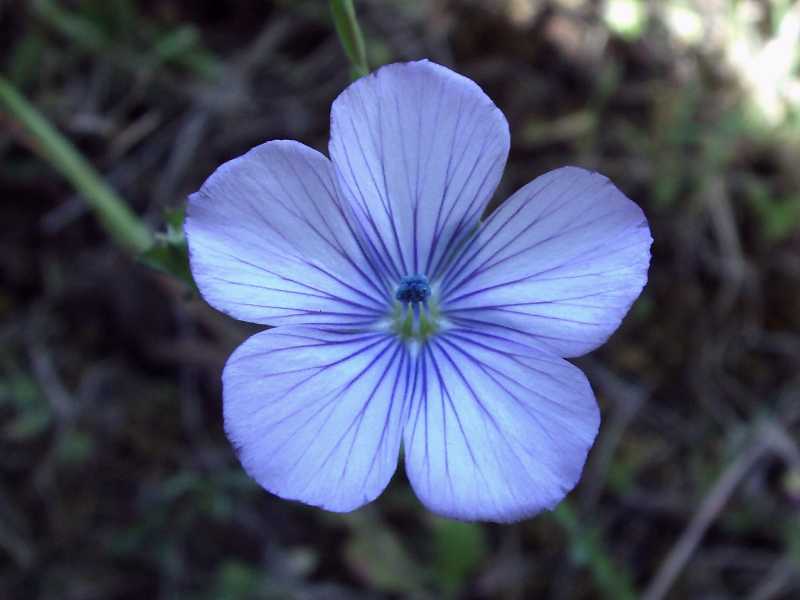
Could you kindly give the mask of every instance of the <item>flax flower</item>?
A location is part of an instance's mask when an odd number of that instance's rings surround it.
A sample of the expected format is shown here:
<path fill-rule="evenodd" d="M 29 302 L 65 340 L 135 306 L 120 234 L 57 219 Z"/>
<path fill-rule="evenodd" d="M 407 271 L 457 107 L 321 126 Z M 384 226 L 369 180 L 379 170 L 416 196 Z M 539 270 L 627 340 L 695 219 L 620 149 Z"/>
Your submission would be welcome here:
<path fill-rule="evenodd" d="M 329 157 L 295 141 L 270 141 L 219 167 L 189 200 L 186 223 L 192 271 L 205 300 L 234 318 L 273 327 L 250 337 L 231 356 L 223 372 L 224 427 L 247 473 L 271 493 L 334 511 L 352 511 L 379 496 L 396 470 L 402 445 L 406 472 L 419 499 L 435 513 L 466 520 L 514 521 L 553 507 L 576 485 L 599 426 L 599 410 L 585 374 L 566 360 L 596 349 L 615 330 L 646 282 L 652 238 L 643 212 L 604 176 L 571 166 L 554 170 L 525 185 L 484 220 L 480 220 L 503 172 L 509 149 L 509 128 L 502 113 L 474 82 L 431 61 L 389 65 L 353 83 L 333 102 Z"/>

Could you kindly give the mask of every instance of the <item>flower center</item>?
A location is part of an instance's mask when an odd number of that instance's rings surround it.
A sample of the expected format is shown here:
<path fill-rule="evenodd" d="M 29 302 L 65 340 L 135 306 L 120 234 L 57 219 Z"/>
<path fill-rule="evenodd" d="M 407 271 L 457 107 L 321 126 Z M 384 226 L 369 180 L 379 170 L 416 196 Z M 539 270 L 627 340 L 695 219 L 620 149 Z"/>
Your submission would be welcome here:
<path fill-rule="evenodd" d="M 392 328 L 398 336 L 407 341 L 423 341 L 438 331 L 440 327 L 440 312 L 429 281 L 424 275 L 417 274 L 403 277 L 398 284 L 395 294 L 396 301 L 392 317 Z"/>

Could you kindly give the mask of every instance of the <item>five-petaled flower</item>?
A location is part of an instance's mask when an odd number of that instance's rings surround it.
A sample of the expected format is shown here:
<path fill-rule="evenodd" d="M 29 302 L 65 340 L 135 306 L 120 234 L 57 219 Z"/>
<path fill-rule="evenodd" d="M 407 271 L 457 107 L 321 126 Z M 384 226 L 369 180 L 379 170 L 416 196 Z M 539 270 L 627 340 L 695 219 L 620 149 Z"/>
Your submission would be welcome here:
<path fill-rule="evenodd" d="M 223 372 L 224 425 L 246 471 L 262 486 L 277 495 L 336 511 L 350 511 L 378 497 L 395 471 L 402 443 L 407 476 L 420 499 L 435 513 L 466 520 L 514 521 L 555 506 L 577 482 L 599 426 L 599 410 L 584 373 L 563 358 L 582 355 L 601 345 L 619 324 L 646 282 L 652 238 L 643 212 L 603 176 L 574 167 L 557 168 L 525 185 L 482 222 L 481 217 L 501 177 L 509 150 L 509 128 L 502 113 L 474 82 L 432 62 L 388 65 L 350 85 L 332 104 L 329 158 L 295 141 L 270 141 L 221 166 L 189 200 L 186 224 L 193 276 L 207 302 L 235 318 L 274 327 L 250 337 L 231 356 Z"/>

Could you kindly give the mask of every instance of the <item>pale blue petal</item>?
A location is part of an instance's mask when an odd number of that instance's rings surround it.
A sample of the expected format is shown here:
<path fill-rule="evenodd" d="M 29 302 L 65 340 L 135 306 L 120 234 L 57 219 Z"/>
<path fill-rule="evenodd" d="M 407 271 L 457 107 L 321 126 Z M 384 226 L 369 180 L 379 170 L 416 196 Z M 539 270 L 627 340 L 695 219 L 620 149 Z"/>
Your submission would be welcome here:
<path fill-rule="evenodd" d="M 216 308 L 238 319 L 272 325 L 289 322 L 353 324 L 370 322 L 385 311 L 390 284 L 366 257 L 355 237 L 336 196 L 330 161 L 320 153 L 294 141 L 272 141 L 259 146 L 219 167 L 189 200 L 185 226 L 194 278 L 205 299 Z"/>
<path fill-rule="evenodd" d="M 457 326 L 430 339 L 419 355 L 415 392 L 404 434 L 406 472 L 414 489 L 425 505 L 438 514 L 458 519 L 503 522 L 515 521 L 554 507 L 576 485 L 599 426 L 599 412 L 591 388 L 582 372 L 561 358 L 521 343 L 516 336 L 504 334 L 501 329 L 491 328 L 481 331 Z"/>
<path fill-rule="evenodd" d="M 476 225 L 502 174 L 509 148 L 508 124 L 501 112 L 474 82 L 437 64 L 421 61 L 386 66 L 350 85 L 335 101 L 332 108 L 330 151 L 343 199 L 348 201 L 355 219 L 374 253 L 395 278 L 420 273 L 432 278 L 438 271 L 447 252 Z"/>
<path fill-rule="evenodd" d="M 604 176 L 574 167 L 564 167 L 541 176 L 518 191 L 493 213 L 450 268 L 443 281 L 442 307 L 450 315 L 477 326 L 483 323 L 494 323 L 532 334 L 560 356 L 577 356 L 597 348 L 615 331 L 646 283 L 652 239 L 644 213 Z"/>
<path fill-rule="evenodd" d="M 223 373 L 224 419 L 226 431 L 246 471 L 264 488 L 284 498 L 297 500 L 333 511 L 351 511 L 376 498 L 386 486 L 397 466 L 408 383 L 411 379 L 409 355 L 395 337 L 380 333 L 345 333 L 305 326 L 282 326 L 254 335 L 239 347 L 230 358 Z"/>

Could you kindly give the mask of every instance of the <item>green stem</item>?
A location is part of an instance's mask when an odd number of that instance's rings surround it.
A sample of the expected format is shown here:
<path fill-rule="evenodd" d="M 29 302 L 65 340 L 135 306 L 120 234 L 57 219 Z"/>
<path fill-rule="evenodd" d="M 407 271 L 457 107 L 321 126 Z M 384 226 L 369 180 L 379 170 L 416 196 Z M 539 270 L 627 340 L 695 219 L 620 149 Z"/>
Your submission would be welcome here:
<path fill-rule="evenodd" d="M 77 191 L 81 194 L 111 237 L 126 250 L 137 255 L 149 248 L 153 242 L 153 235 L 150 229 L 134 214 L 123 200 L 103 180 L 90 164 L 68 140 L 50 124 L 44 116 L 16 90 L 14 86 L 0 75 L 0 106 L 9 113 L 11 117 L 24 127 L 27 133 L 32 139 L 35 150 L 71 183 Z"/>
<path fill-rule="evenodd" d="M 354 80 L 369 73 L 369 67 L 367 62 L 365 45 L 354 8 L 353 0 L 330 0 L 330 5 L 335 27 L 341 43 L 352 65 Z"/>

